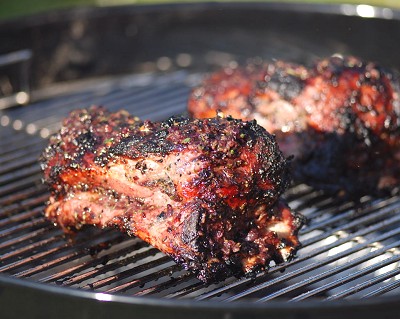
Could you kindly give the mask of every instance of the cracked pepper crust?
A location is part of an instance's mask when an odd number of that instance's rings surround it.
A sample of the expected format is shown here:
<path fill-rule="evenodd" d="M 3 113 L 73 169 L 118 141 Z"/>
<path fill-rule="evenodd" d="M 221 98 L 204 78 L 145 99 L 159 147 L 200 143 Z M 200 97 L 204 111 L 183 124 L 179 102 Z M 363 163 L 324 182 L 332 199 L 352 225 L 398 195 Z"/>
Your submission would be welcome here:
<path fill-rule="evenodd" d="M 200 280 L 207 282 L 220 281 L 231 275 L 250 275 L 268 268 L 270 262 L 280 263 L 291 259 L 300 245 L 296 235 L 305 219 L 292 211 L 280 198 L 289 183 L 289 164 L 280 151 L 273 136 L 255 123 L 220 117 L 198 120 L 171 118 L 163 122 L 155 123 L 148 121 L 143 122 L 123 111 L 112 113 L 100 107 L 73 111 L 64 121 L 60 132 L 51 138 L 48 146 L 41 157 L 45 183 L 52 192 L 45 213 L 48 218 L 68 232 L 75 231 L 85 225 L 93 225 L 100 228 L 115 227 L 129 235 L 141 238 L 170 256 L 185 268 L 194 272 Z"/>

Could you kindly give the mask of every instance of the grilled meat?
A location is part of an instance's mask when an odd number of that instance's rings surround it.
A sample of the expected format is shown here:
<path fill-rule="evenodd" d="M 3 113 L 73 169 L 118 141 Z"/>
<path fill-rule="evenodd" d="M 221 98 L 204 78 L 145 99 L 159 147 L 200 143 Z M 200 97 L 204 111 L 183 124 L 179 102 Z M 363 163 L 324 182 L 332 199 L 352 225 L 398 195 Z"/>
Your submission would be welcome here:
<path fill-rule="evenodd" d="M 292 211 L 279 197 L 288 185 L 288 163 L 279 150 L 273 137 L 255 123 L 221 117 L 199 120 L 172 118 L 162 123 L 142 122 L 122 111 L 111 113 L 102 108 L 93 107 L 88 110 L 76 110 L 65 120 L 59 133 L 51 138 L 50 144 L 42 155 L 44 178 L 52 192 L 45 214 L 52 221 L 68 231 L 73 231 L 85 225 L 93 225 L 101 228 L 115 227 L 132 236 L 138 236 L 170 256 L 178 263 L 195 273 L 199 279 L 206 282 L 219 281 L 231 275 L 251 274 L 266 269 L 272 260 L 279 264 L 292 258 L 299 245 L 297 234 L 303 219 Z"/>
<path fill-rule="evenodd" d="M 355 198 L 366 193 L 379 194 L 399 186 L 400 182 L 400 87 L 395 74 L 385 70 L 374 63 L 364 62 L 356 58 L 335 56 L 316 62 L 312 68 L 280 61 L 272 63 L 250 64 L 242 68 L 221 70 L 210 76 L 198 87 L 193 90 L 188 103 L 190 116 L 200 118 L 213 116 L 218 110 L 244 120 L 256 119 L 258 123 L 276 136 L 280 148 L 285 156 L 294 156 L 294 179 L 333 192 L 340 192 Z"/>

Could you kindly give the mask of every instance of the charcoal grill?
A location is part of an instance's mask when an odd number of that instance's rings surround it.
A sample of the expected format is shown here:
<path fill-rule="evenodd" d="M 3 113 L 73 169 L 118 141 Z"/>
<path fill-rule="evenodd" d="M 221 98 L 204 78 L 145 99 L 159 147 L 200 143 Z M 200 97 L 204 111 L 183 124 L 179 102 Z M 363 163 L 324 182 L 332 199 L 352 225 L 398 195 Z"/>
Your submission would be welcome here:
<path fill-rule="evenodd" d="M 205 285 L 173 263 L 169 258 L 137 238 L 130 238 L 113 230 L 86 229 L 73 238 L 67 237 L 42 216 L 48 193 L 42 182 L 38 158 L 50 135 L 58 130 L 61 120 L 71 109 L 99 104 L 113 110 L 124 108 L 143 119 L 160 120 L 176 114 L 184 114 L 186 101 L 191 88 L 208 72 L 223 65 L 240 63 L 249 58 L 282 58 L 307 64 L 316 57 L 340 53 L 357 55 L 369 60 L 377 60 L 389 67 L 400 68 L 398 54 L 400 47 L 400 13 L 394 10 L 352 5 L 328 6 L 249 3 L 230 4 L 204 4 L 99 8 L 85 8 L 49 13 L 1 23 L 0 95 L 0 303 L 2 318 L 55 316 L 73 318 L 108 318 L 112 315 L 133 318 L 205 318 L 235 318 L 240 317 L 265 318 L 357 318 L 396 317 L 400 310 L 400 198 L 397 194 L 379 199 L 366 196 L 355 202 L 332 197 L 304 185 L 293 185 L 285 195 L 291 206 L 309 218 L 310 222 L 299 234 L 303 245 L 296 259 L 286 264 L 272 267 L 268 273 L 252 278 L 229 278 L 222 283 Z"/>

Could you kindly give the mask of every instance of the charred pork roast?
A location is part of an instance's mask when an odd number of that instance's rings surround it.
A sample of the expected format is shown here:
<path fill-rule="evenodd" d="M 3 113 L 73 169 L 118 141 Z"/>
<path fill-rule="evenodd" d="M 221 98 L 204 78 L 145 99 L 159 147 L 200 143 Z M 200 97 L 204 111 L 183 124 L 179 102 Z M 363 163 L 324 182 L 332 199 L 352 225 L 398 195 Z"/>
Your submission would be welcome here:
<path fill-rule="evenodd" d="M 400 105 L 398 76 L 370 62 L 365 62 L 353 57 L 334 56 L 328 59 L 317 61 L 312 68 L 280 61 L 269 63 L 249 63 L 246 67 L 227 68 L 210 75 L 201 85 L 193 90 L 188 102 L 188 109 L 191 116 L 197 118 L 212 117 L 219 111 L 244 120 L 254 119 L 271 133 L 275 134 L 280 148 L 285 156 L 294 156 L 294 179 L 331 192 L 336 192 L 354 197 L 366 194 L 381 194 L 400 186 Z"/>
<path fill-rule="evenodd" d="M 222 280 L 231 275 L 249 275 L 268 268 L 270 262 L 280 263 L 291 259 L 299 246 L 297 233 L 304 219 L 290 210 L 280 197 L 289 183 L 288 162 L 280 151 L 273 136 L 256 123 L 221 117 L 191 120 L 180 118 L 172 118 L 162 123 L 142 122 L 123 111 L 112 113 L 100 107 L 73 111 L 64 121 L 60 132 L 50 139 L 50 143 L 42 155 L 42 164 L 45 182 L 49 185 L 51 196 L 44 214 L 67 232 L 72 232 L 86 225 L 93 225 L 101 228 L 115 227 L 130 235 L 139 237 L 170 256 L 178 263 L 195 273 L 200 280 L 207 282 Z"/>

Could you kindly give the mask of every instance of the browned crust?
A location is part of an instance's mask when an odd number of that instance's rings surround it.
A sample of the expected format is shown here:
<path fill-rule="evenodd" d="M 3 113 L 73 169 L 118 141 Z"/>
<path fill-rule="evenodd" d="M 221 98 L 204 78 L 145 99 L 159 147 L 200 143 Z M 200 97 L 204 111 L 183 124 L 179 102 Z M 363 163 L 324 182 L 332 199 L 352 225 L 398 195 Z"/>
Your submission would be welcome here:
<path fill-rule="evenodd" d="M 219 117 L 210 119 L 196 120 L 173 118 L 161 123 L 141 122 L 123 112 L 111 113 L 102 108 L 93 107 L 88 110 L 75 110 L 64 122 L 60 133 L 52 137 L 42 159 L 45 181 L 53 192 L 45 215 L 67 231 L 80 228 L 84 225 L 94 225 L 98 227 L 116 227 L 130 235 L 138 236 L 172 257 L 177 262 L 194 272 L 202 281 L 219 281 L 231 275 L 250 274 L 267 268 L 272 259 L 277 263 L 291 259 L 299 246 L 297 233 L 303 221 L 302 217 L 294 213 L 279 199 L 289 183 L 289 164 L 277 147 L 274 137 L 255 123 Z"/>
<path fill-rule="evenodd" d="M 356 197 L 367 193 L 376 194 L 392 190 L 400 185 L 400 87 L 397 73 L 387 70 L 372 62 L 366 62 L 354 57 L 340 57 L 336 56 L 318 61 L 310 68 L 281 61 L 268 63 L 252 64 L 234 69 L 223 69 L 206 78 L 202 84 L 193 90 L 188 103 L 188 110 L 192 117 L 201 118 L 205 114 L 209 116 L 220 110 L 235 117 L 247 120 L 255 119 L 270 132 L 275 134 L 279 145 L 285 156 L 294 155 L 294 176 L 296 180 L 327 190 L 344 192 L 347 196 Z M 245 83 L 241 90 L 237 89 L 240 83 Z"/>

